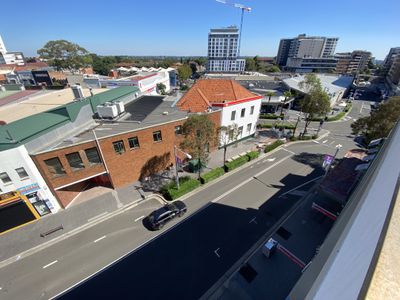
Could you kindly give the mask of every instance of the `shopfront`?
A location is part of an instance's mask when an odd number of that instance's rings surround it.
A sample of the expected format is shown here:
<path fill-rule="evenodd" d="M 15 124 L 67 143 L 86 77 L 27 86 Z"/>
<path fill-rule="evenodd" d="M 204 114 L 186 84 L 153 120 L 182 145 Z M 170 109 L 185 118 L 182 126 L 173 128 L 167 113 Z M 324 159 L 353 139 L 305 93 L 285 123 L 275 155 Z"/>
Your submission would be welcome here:
<path fill-rule="evenodd" d="M 32 205 L 40 216 L 43 216 L 49 214 L 53 208 L 53 206 L 50 200 L 46 198 L 44 193 L 41 191 L 39 186 L 36 182 L 32 184 L 28 185 L 17 189 L 21 194 L 26 196 L 28 200 Z"/>

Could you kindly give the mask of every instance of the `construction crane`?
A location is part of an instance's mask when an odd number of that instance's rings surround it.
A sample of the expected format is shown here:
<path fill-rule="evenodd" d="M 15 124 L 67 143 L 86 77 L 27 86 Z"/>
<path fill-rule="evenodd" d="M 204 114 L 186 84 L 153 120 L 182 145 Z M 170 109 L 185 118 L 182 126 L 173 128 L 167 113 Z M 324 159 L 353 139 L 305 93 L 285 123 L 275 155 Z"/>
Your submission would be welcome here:
<path fill-rule="evenodd" d="M 240 54 L 241 40 L 242 32 L 243 20 L 244 12 L 251 12 L 251 8 L 249 7 L 247 7 L 241 4 L 233 3 L 228 2 L 224 0 L 215 0 L 218 2 L 227 5 L 237 8 L 241 9 L 241 18 L 240 27 L 239 38 L 238 49 L 238 53 L 237 55 L 239 58 Z"/>

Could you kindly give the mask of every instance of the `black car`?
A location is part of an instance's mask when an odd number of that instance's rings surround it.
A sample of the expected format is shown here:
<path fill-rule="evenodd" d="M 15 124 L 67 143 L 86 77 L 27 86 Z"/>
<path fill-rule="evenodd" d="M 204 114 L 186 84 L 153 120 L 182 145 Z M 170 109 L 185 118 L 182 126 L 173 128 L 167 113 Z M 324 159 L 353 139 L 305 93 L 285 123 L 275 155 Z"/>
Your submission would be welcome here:
<path fill-rule="evenodd" d="M 176 217 L 180 217 L 184 215 L 186 213 L 187 209 L 186 205 L 181 201 L 174 201 L 174 202 L 166 205 L 152 212 L 147 218 L 148 223 L 149 227 L 153 230 L 158 230 L 164 227 L 164 225 Z"/>

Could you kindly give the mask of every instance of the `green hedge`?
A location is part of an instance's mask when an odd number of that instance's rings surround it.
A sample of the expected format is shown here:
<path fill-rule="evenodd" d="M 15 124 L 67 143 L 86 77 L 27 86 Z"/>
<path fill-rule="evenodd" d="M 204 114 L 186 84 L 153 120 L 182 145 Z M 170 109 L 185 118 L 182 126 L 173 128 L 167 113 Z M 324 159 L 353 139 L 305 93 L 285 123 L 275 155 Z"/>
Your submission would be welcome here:
<path fill-rule="evenodd" d="M 273 150 L 283 144 L 284 144 L 284 142 L 280 140 L 279 140 L 275 141 L 275 142 L 271 144 L 266 146 L 264 150 L 265 153 L 269 152 Z"/>
<path fill-rule="evenodd" d="M 249 161 L 249 157 L 246 155 L 247 156 L 242 156 L 230 162 L 226 163 L 225 162 L 224 168 L 226 172 L 228 172 L 248 162 Z"/>
<path fill-rule="evenodd" d="M 280 118 L 282 119 L 284 118 L 284 114 L 280 115 L 272 114 L 260 114 L 259 117 L 261 119 L 276 119 Z"/>
<path fill-rule="evenodd" d="M 248 160 L 250 161 L 254 159 L 258 158 L 259 154 L 260 154 L 259 151 L 252 151 L 246 154 L 248 156 Z"/>
<path fill-rule="evenodd" d="M 180 187 L 178 190 L 175 182 L 171 182 L 167 184 L 162 187 L 161 192 L 163 194 L 164 198 L 168 200 L 172 200 L 176 199 L 189 192 L 190 192 L 200 186 L 200 182 L 198 180 L 194 179 L 189 179 L 182 182 L 180 181 Z"/>
<path fill-rule="evenodd" d="M 317 139 L 318 137 L 319 136 L 315 134 L 315 135 L 310 136 L 308 135 L 304 136 L 300 136 L 294 137 L 295 136 L 290 137 L 290 141 L 306 140 L 308 140 Z"/>
<path fill-rule="evenodd" d="M 201 175 L 200 180 L 201 183 L 204 184 L 217 178 L 221 176 L 225 173 L 224 169 L 220 167 L 219 167 Z"/>
<path fill-rule="evenodd" d="M 328 122 L 331 121 L 337 121 L 343 118 L 346 114 L 347 113 L 343 111 L 334 116 L 333 117 L 329 117 L 327 120 Z"/>
<path fill-rule="evenodd" d="M 274 126 L 274 124 L 259 124 L 259 128 L 273 128 Z M 286 129 L 294 129 L 296 125 L 286 124 L 284 125 L 283 126 Z M 275 128 L 278 128 L 283 127 L 279 125 L 280 124 L 275 124 Z"/>

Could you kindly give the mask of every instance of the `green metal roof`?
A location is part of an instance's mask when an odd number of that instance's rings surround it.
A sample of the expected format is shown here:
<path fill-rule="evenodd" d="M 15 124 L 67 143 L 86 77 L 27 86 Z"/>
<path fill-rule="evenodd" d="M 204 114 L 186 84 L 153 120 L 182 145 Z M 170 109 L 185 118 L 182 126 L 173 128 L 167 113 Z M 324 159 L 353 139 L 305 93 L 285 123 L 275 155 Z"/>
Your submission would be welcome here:
<path fill-rule="evenodd" d="M 125 96 L 139 91 L 138 87 L 130 86 L 125 86 L 112 89 L 84 99 L 83 101 L 72 102 L 59 107 L 18 120 L 2 126 L 0 126 L 0 151 L 1 151 L 13 148 L 30 141 L 63 125 L 75 121 L 82 107 L 90 104 L 93 112 L 97 111 L 95 106 L 108 102 L 116 101 Z"/>

